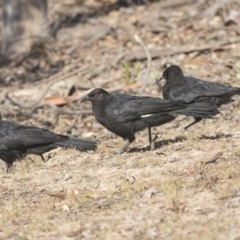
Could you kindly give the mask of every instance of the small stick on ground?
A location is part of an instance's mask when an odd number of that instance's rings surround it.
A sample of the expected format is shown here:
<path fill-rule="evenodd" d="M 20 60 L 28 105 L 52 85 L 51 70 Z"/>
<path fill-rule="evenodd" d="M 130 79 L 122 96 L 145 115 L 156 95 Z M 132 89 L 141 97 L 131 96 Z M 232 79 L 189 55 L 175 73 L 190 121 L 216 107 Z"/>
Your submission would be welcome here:
<path fill-rule="evenodd" d="M 204 164 L 204 165 L 212 163 L 215 163 L 223 154 L 224 153 L 220 152 L 218 153 L 213 157 L 209 160 L 201 162 Z"/>
<path fill-rule="evenodd" d="M 163 133 L 162 132 L 158 132 L 155 134 L 155 138 L 154 136 L 153 142 L 154 142 L 158 139 L 158 135 L 161 134 L 162 136 Z"/>

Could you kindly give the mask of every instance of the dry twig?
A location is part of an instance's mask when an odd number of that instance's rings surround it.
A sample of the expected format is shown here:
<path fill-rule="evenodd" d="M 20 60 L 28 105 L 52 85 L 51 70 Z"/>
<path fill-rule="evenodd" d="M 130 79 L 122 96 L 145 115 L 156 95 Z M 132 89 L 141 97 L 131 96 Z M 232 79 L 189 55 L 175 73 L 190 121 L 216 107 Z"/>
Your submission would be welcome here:
<path fill-rule="evenodd" d="M 134 35 L 134 37 L 137 43 L 139 43 L 142 47 L 145 52 L 145 53 L 147 57 L 147 68 L 145 76 L 144 83 L 141 88 L 139 92 L 141 96 L 145 90 L 146 87 L 148 83 L 148 79 L 151 68 L 151 65 L 152 59 L 148 49 L 142 40 L 138 35 Z"/>
<path fill-rule="evenodd" d="M 26 109 L 32 109 L 37 107 L 41 102 L 44 98 L 44 97 L 47 93 L 52 85 L 59 81 L 63 80 L 74 75 L 75 75 L 80 72 L 87 69 L 90 66 L 84 66 L 83 68 L 77 69 L 76 70 L 64 75 L 57 78 L 48 84 L 43 92 L 37 101 L 32 104 L 28 105 L 29 104 L 19 103 L 9 96 L 9 94 L 12 92 L 7 92 L 5 96 L 9 101 L 12 105 L 18 106 L 19 108 Z"/>
<path fill-rule="evenodd" d="M 205 164 L 204 165 L 212 163 L 215 163 L 223 154 L 224 153 L 220 152 L 218 153 L 213 157 L 210 159 L 201 163 Z"/>
<path fill-rule="evenodd" d="M 97 35 L 94 36 L 87 41 L 80 45 L 78 44 L 73 46 L 65 52 L 67 53 L 65 54 L 69 54 L 70 55 L 75 51 L 79 49 L 81 49 L 90 45 L 100 39 L 107 35 L 110 31 L 111 29 L 108 25 L 102 32 Z"/>
<path fill-rule="evenodd" d="M 225 45 L 229 45 L 235 43 L 240 42 L 240 39 L 236 39 L 235 41 L 227 41 L 221 42 L 217 44 L 208 44 L 201 46 L 194 47 L 188 46 L 179 47 L 176 49 L 165 49 L 161 50 L 157 49 L 150 49 L 149 51 L 152 59 L 160 57 L 173 55 L 183 53 L 199 52 L 207 50 L 216 50 L 225 49 L 224 47 Z M 138 51 L 134 51 L 126 54 L 123 58 L 126 61 L 146 60 L 146 55 L 144 51 L 140 50 Z M 123 59 L 119 59 L 119 61 L 121 60 Z"/>

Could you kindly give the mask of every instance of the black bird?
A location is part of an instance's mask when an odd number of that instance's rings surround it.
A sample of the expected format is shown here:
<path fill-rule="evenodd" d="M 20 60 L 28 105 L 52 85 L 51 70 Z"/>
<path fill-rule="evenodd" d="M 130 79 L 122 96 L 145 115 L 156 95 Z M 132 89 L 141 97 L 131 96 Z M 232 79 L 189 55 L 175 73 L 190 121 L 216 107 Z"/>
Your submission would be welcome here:
<path fill-rule="evenodd" d="M 96 147 L 96 142 L 77 138 L 73 138 L 66 136 L 57 134 L 53 132 L 40 128 L 29 126 L 22 125 L 14 122 L 9 121 L 5 121 L 0 119 L 0 158 L 6 163 L 7 167 L 7 172 L 12 165 L 14 161 L 23 159 L 27 154 L 32 154 L 39 155 L 44 160 L 42 154 L 53 149 L 58 147 L 69 148 L 75 148 L 79 150 L 94 150 Z"/>
<path fill-rule="evenodd" d="M 185 103 L 192 103 L 196 105 L 201 105 L 207 103 L 213 106 L 220 106 L 227 103 L 232 102 L 231 97 L 234 95 L 240 95 L 240 88 L 236 87 L 227 86 L 222 84 L 206 81 L 191 77 L 185 77 L 180 67 L 174 65 L 169 67 L 164 71 L 161 79 L 160 80 L 164 79 L 167 81 L 163 87 L 163 93 L 164 99 L 175 101 L 181 101 Z M 186 129 L 193 125 L 202 120 L 202 117 L 194 117 L 196 120 L 184 128 Z"/>
<path fill-rule="evenodd" d="M 209 118 L 217 113 L 216 109 L 212 106 L 206 104 L 202 106 L 194 106 L 152 97 L 139 97 L 121 93 L 111 94 L 100 88 L 96 88 L 89 93 L 86 97 L 81 100 L 83 101 L 91 100 L 93 112 L 97 121 L 100 123 L 110 131 L 129 141 L 116 153 L 121 154 L 135 139 L 135 133 L 148 127 L 149 133 L 149 140 L 151 148 L 154 149 L 154 143 L 152 142 L 151 131 L 151 127 L 162 125 L 173 120 L 176 116 L 176 114 L 183 114 L 196 117 Z"/>

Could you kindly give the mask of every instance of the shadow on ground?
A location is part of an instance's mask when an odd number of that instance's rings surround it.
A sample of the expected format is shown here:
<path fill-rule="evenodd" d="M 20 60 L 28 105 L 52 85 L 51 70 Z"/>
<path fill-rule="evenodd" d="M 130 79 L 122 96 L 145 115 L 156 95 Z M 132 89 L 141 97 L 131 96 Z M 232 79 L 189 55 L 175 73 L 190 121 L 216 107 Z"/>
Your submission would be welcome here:
<path fill-rule="evenodd" d="M 174 139 L 160 140 L 162 141 L 155 142 L 155 149 L 158 149 L 164 146 L 175 143 L 179 142 L 183 142 L 183 141 L 187 140 L 187 138 L 183 136 L 179 136 Z M 214 136 L 211 136 L 203 135 L 198 139 L 215 140 L 222 138 L 229 138 L 233 136 L 231 134 L 227 134 L 219 133 Z M 136 147 L 129 150 L 130 153 L 139 152 L 144 152 L 151 151 L 151 150 L 150 146 L 146 146 L 148 147 L 138 148 Z"/>
<path fill-rule="evenodd" d="M 203 139 L 214 140 L 222 138 L 229 138 L 233 136 L 231 134 L 227 134 L 219 133 L 214 136 L 209 136 L 203 135 L 200 137 L 199 138 L 199 139 Z"/>
<path fill-rule="evenodd" d="M 156 142 L 155 143 L 155 150 L 173 143 L 182 142 L 187 138 L 183 136 L 179 136 L 174 139 L 169 139 L 163 140 Z M 139 148 L 135 148 L 137 147 L 130 149 L 129 153 L 130 151 L 130 153 L 139 152 L 144 152 L 151 151 L 151 150 L 150 146 L 146 146 L 148 147 Z"/>

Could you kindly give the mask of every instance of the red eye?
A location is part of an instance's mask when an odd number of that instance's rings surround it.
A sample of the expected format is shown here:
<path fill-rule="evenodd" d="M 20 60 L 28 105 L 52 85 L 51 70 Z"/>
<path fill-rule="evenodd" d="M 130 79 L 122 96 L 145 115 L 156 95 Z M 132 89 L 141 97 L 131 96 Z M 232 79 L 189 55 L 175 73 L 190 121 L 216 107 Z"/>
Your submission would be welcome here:
<path fill-rule="evenodd" d="M 97 93 L 95 93 L 94 96 L 96 98 L 100 95 Z"/>

